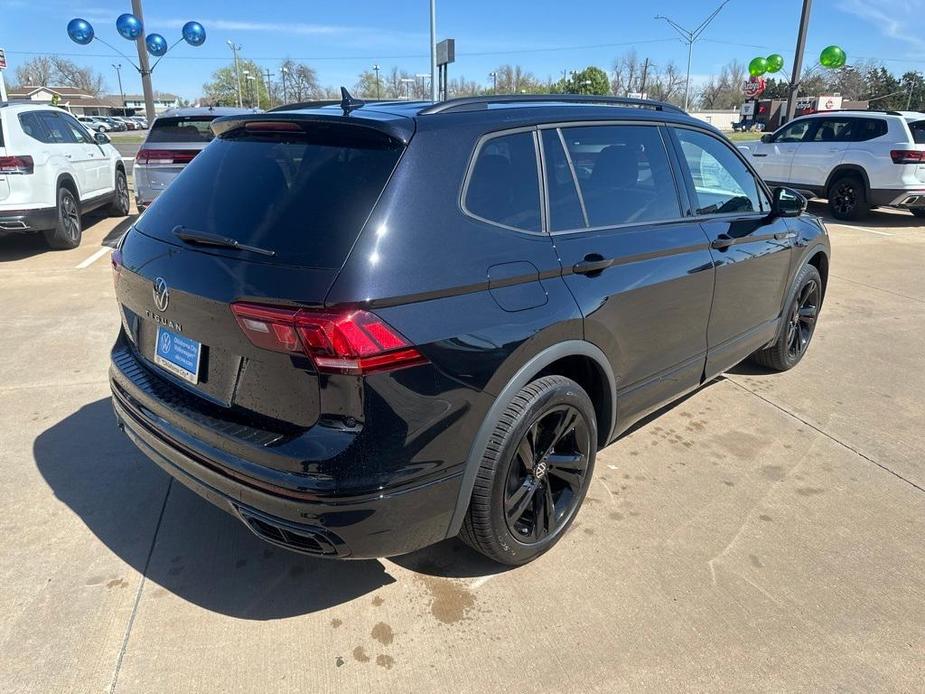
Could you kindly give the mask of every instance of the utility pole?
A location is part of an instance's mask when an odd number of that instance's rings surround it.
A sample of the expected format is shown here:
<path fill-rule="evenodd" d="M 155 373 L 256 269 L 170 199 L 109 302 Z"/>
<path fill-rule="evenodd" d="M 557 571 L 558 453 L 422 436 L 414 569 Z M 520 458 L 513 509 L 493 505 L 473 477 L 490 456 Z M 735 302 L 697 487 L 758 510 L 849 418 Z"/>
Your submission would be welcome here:
<path fill-rule="evenodd" d="M 434 103 L 438 101 L 437 84 L 437 67 L 436 44 L 436 27 L 435 8 L 436 0 L 430 0 L 430 42 L 431 64 L 431 99 Z"/>
<path fill-rule="evenodd" d="M 909 91 L 907 101 L 907 105 L 906 110 L 909 111 L 911 110 L 911 106 L 913 95 L 914 90 L 917 83 L 917 76 L 914 72 L 909 86 Z"/>
<path fill-rule="evenodd" d="M 493 71 L 493 72 L 489 73 L 489 75 L 493 80 L 493 95 L 497 95 L 497 73 Z"/>
<path fill-rule="evenodd" d="M 286 103 L 289 101 L 287 89 L 286 76 L 288 74 L 288 70 L 285 66 L 280 68 L 283 96 L 283 102 Z"/>
<path fill-rule="evenodd" d="M 149 123 L 153 123 L 155 118 L 154 99 L 153 89 L 151 79 L 151 72 L 145 40 L 143 32 L 136 40 L 136 45 L 139 61 L 139 71 L 141 76 L 142 86 L 145 103 L 146 117 Z M 134 16 L 138 18 L 143 24 L 144 20 L 141 0 L 132 0 L 132 7 Z"/>
<path fill-rule="evenodd" d="M 121 80 L 121 64 L 112 64 L 112 67 L 116 70 L 117 74 L 117 78 L 119 86 L 119 90 L 121 99 L 120 106 L 123 115 L 125 115 L 125 100 L 123 86 Z"/>
<path fill-rule="evenodd" d="M 644 62 L 641 80 L 641 84 L 640 93 L 642 96 L 642 98 L 646 98 L 646 90 L 647 74 L 650 62 L 647 57 Z"/>
<path fill-rule="evenodd" d="M 379 64 L 374 64 L 372 67 L 375 73 L 376 85 L 376 96 L 377 100 L 381 100 L 380 85 L 380 77 L 379 75 L 381 67 Z"/>
<path fill-rule="evenodd" d="M 663 19 L 681 36 L 683 40 L 688 46 L 687 75 L 685 91 L 684 110 L 688 111 L 691 92 L 691 86 L 690 82 L 692 59 L 692 52 L 694 43 L 698 40 L 706 29 L 730 0 L 724 0 L 702 23 L 693 30 L 689 30 L 683 27 L 668 17 L 661 15 L 656 15 L 655 19 Z"/>
<path fill-rule="evenodd" d="M 239 108 L 243 107 L 242 93 L 241 80 L 238 61 L 238 52 L 242 47 L 229 40 L 225 41 L 232 51 L 234 56 L 234 66 L 237 84 L 237 99 Z"/>
<path fill-rule="evenodd" d="M 791 81 L 788 92 L 788 98 L 786 118 L 785 122 L 789 122 L 795 117 L 797 104 L 796 103 L 799 91 L 806 40 L 811 11 L 812 0 L 803 0 L 803 4 L 794 61 Z"/>
<path fill-rule="evenodd" d="M 264 72 L 265 78 L 265 82 L 268 95 L 268 108 L 272 108 L 273 106 L 272 90 L 271 73 L 268 67 Z"/>

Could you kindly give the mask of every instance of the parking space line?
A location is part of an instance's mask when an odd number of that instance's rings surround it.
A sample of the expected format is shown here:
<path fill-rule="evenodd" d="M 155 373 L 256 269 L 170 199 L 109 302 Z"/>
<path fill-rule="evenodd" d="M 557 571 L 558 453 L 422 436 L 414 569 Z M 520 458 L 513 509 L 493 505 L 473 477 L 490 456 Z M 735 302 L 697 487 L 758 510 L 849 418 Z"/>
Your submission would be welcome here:
<path fill-rule="evenodd" d="M 96 261 L 113 250 L 111 247 L 102 247 L 97 251 L 76 266 L 76 269 L 84 269 L 90 266 Z"/>
<path fill-rule="evenodd" d="M 894 236 L 895 234 L 862 227 L 842 224 L 838 223 L 834 223 L 834 225 L 845 228 L 855 230 L 862 231 L 873 234 L 885 236 Z"/>

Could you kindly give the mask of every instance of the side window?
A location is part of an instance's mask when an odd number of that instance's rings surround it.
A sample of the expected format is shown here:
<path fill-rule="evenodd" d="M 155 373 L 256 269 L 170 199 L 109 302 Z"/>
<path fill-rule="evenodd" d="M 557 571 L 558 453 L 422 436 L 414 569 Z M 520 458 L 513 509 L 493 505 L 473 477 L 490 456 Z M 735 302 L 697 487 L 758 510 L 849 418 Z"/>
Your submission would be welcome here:
<path fill-rule="evenodd" d="M 466 189 L 465 208 L 469 213 L 487 221 L 521 230 L 541 231 L 539 178 L 533 132 L 522 132 L 493 138 L 484 142 L 479 151 Z"/>
<path fill-rule="evenodd" d="M 774 137 L 774 142 L 783 143 L 791 143 L 802 142 L 810 129 L 812 124 L 811 118 L 810 119 L 797 120 L 786 126 Z"/>
<path fill-rule="evenodd" d="M 90 137 L 85 129 L 76 119 L 69 115 L 63 113 L 56 116 L 63 120 L 71 132 L 76 142 L 87 144 L 94 144 L 94 141 Z"/>
<path fill-rule="evenodd" d="M 913 137 L 913 141 L 917 144 L 925 144 L 925 121 L 916 121 L 908 124 Z"/>
<path fill-rule="evenodd" d="M 562 133 L 577 179 L 590 227 L 599 227 L 669 220 L 681 217 L 680 206 L 668 156 L 658 128 L 650 126 L 614 125 L 610 126 L 579 126 L 563 129 Z"/>
<path fill-rule="evenodd" d="M 64 119 L 57 113 L 50 111 L 38 111 L 39 117 L 44 123 L 50 138 L 49 142 L 56 144 L 72 144 L 77 142 L 77 141 Z"/>
<path fill-rule="evenodd" d="M 51 135 L 43 120 L 39 116 L 40 112 L 36 111 L 27 111 L 19 115 L 19 119 L 21 127 L 24 133 L 35 140 L 45 143 L 49 143 L 53 142 Z"/>
<path fill-rule="evenodd" d="M 871 140 L 887 134 L 888 128 L 886 121 L 882 119 L 866 118 L 856 118 L 852 120 L 852 125 L 848 140 L 855 142 L 861 142 Z"/>
<path fill-rule="evenodd" d="M 846 118 L 826 118 L 821 120 L 810 141 L 815 142 L 843 142 L 850 139 L 850 132 L 853 127 L 854 119 Z"/>
<path fill-rule="evenodd" d="M 756 212 L 762 210 L 758 183 L 739 156 L 719 140 L 700 132 L 678 127 L 675 131 L 679 140 L 696 195 L 695 212 L 699 215 Z"/>
<path fill-rule="evenodd" d="M 586 227 L 587 223 L 576 187 L 576 180 L 570 163 L 564 152 L 558 129 L 546 129 L 541 131 L 543 142 L 547 182 L 547 196 L 550 216 L 549 227 L 552 232 Z"/>

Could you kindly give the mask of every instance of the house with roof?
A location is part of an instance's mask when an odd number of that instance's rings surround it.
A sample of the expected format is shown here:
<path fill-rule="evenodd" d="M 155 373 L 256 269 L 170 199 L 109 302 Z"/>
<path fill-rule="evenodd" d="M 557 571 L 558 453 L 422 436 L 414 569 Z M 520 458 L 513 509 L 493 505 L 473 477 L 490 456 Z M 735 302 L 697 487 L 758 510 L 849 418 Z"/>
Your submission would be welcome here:
<path fill-rule="evenodd" d="M 79 88 L 60 86 L 37 86 L 23 85 L 8 89 L 8 98 L 12 101 L 28 101 L 40 104 L 55 105 L 79 116 L 88 115 L 109 115 L 120 110 L 118 100 L 114 103 L 109 97 L 97 97 Z"/>
<path fill-rule="evenodd" d="M 180 100 L 178 96 L 173 94 L 155 91 L 154 96 L 154 105 L 155 113 L 158 115 L 170 109 L 177 108 L 180 106 Z M 127 109 L 134 109 L 134 111 L 143 114 L 145 109 L 145 101 L 143 95 L 126 94 L 124 98 L 124 107 Z"/>

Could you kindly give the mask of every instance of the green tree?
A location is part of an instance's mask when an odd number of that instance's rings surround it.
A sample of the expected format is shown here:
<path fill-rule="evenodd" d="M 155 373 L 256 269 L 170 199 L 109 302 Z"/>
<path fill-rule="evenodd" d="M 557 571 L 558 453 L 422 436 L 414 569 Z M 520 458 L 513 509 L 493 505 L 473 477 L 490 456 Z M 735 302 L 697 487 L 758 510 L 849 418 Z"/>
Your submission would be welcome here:
<path fill-rule="evenodd" d="M 600 95 L 611 95 L 611 84 L 607 73 L 601 68 L 594 66 L 590 66 L 582 70 L 570 72 L 568 77 L 561 80 L 552 88 L 558 92 L 573 94 Z"/>
<path fill-rule="evenodd" d="M 268 108 L 270 101 L 264 74 L 261 69 L 254 61 L 242 58 L 238 60 L 237 73 L 233 62 L 214 71 L 212 75 L 212 80 L 203 85 L 203 90 L 206 102 L 212 105 L 221 106 L 228 106 L 237 105 L 238 97 L 239 79 L 243 105 L 261 108 Z"/>

